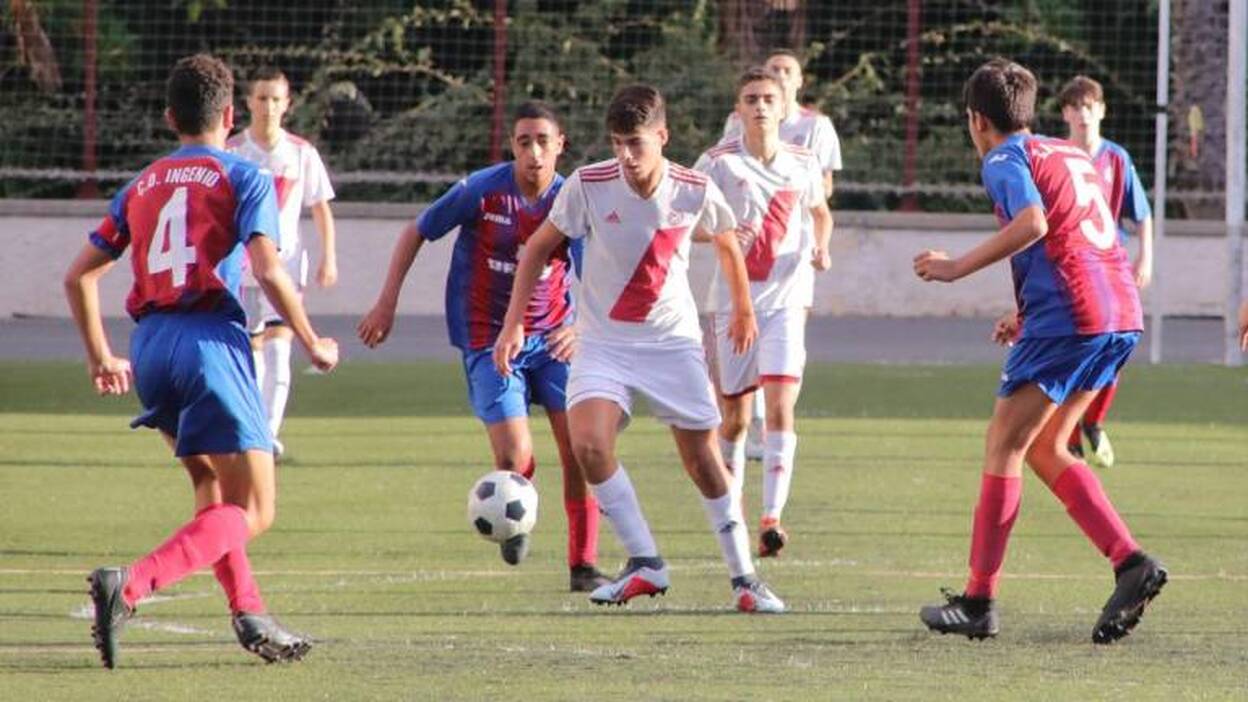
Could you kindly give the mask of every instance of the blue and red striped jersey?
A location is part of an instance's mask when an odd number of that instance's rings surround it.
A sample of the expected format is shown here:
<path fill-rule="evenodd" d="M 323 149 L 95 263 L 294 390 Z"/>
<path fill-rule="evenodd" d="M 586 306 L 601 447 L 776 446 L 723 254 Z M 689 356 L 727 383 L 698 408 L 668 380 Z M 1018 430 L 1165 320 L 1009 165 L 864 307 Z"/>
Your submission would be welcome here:
<path fill-rule="evenodd" d="M 254 235 L 267 235 L 276 242 L 278 231 L 277 205 L 272 175 L 244 159 L 209 146 L 184 146 L 149 165 L 111 200 L 107 216 L 90 236 L 90 242 L 116 259 L 130 246 L 134 283 L 126 303 L 127 313 L 136 320 L 152 311 L 173 312 L 221 311 L 242 324 L 244 317 L 239 298 L 245 244 Z"/>
<path fill-rule="evenodd" d="M 1142 311 L 1127 252 L 1119 240 L 1117 222 L 1089 155 L 1071 142 L 1023 133 L 1013 134 L 983 157 L 982 179 L 1002 227 L 1029 206 L 1042 207 L 1049 227 L 1045 237 L 1010 258 L 1023 338 L 1094 334 L 1143 329 Z"/>
<path fill-rule="evenodd" d="M 416 224 L 423 239 L 434 241 L 458 227 L 445 293 L 446 318 L 451 345 L 467 351 L 492 347 L 499 332 L 509 303 L 516 267 L 524 244 L 545 219 L 564 179 L 557 173 L 554 181 L 535 202 L 527 202 L 515 180 L 513 162 L 506 162 L 474 172 L 451 188 L 420 214 Z M 529 303 L 525 317 L 525 335 L 543 334 L 562 326 L 572 312 L 572 257 L 576 254 L 565 241 L 553 252 Z"/>
<path fill-rule="evenodd" d="M 1092 159 L 1096 172 L 1100 175 L 1102 185 L 1105 189 L 1110 210 L 1116 222 L 1120 222 L 1124 219 L 1139 223 L 1152 216 L 1151 207 L 1147 198 L 1147 193 L 1129 154 L 1121 145 L 1107 139 L 1102 139 L 1100 147 Z M 1120 237 L 1125 241 L 1127 233 L 1125 228 L 1119 226 Z"/>

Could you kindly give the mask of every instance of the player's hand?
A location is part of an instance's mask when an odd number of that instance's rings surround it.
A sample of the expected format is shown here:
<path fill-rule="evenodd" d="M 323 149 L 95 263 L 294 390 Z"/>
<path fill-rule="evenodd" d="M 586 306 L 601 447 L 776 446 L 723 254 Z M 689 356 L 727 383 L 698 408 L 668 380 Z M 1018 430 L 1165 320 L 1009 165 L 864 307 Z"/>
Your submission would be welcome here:
<path fill-rule="evenodd" d="M 949 258 L 947 252 L 939 250 L 926 250 L 915 257 L 913 261 L 914 273 L 924 281 L 952 282 L 958 278 L 955 262 Z"/>
<path fill-rule="evenodd" d="M 335 260 L 327 259 L 322 259 L 319 264 L 316 276 L 316 280 L 318 285 L 323 288 L 329 288 L 336 285 L 338 278 L 338 269 Z"/>
<path fill-rule="evenodd" d="M 511 363 L 519 354 L 524 344 L 524 330 L 522 324 L 517 324 L 509 328 L 504 326 L 495 343 L 493 354 L 494 365 L 500 374 L 504 376 L 509 376 L 512 370 Z"/>
<path fill-rule="evenodd" d="M 132 370 L 128 359 L 111 356 L 104 357 L 99 363 L 88 363 L 88 370 L 97 393 L 104 395 L 122 395 L 128 393 L 132 383 Z"/>
<path fill-rule="evenodd" d="M 335 339 L 322 337 L 318 339 L 315 345 L 307 351 L 314 366 L 319 370 L 326 373 L 332 371 L 339 362 L 339 348 Z"/>
<path fill-rule="evenodd" d="M 1017 313 L 1012 311 L 1003 315 L 995 321 L 991 338 L 996 343 L 1005 346 L 1013 346 L 1019 335 L 1020 327 Z"/>
<path fill-rule="evenodd" d="M 751 310 L 744 312 L 733 311 L 728 330 L 728 335 L 733 344 L 734 353 L 738 355 L 742 354 L 752 346 L 758 334 L 758 329 L 755 316 Z"/>
<path fill-rule="evenodd" d="M 395 307 L 378 302 L 357 325 L 357 336 L 368 348 L 375 348 L 387 339 L 393 326 L 395 314 Z"/>
<path fill-rule="evenodd" d="M 1150 284 L 1153 276 L 1153 267 L 1151 259 L 1141 257 L 1136 262 L 1133 268 L 1134 278 L 1138 289 L 1143 290 L 1147 288 Z"/>
<path fill-rule="evenodd" d="M 551 357 L 558 361 L 566 363 L 570 361 L 576 349 L 577 336 L 573 326 L 569 325 L 555 330 L 547 334 L 546 338 L 548 351 Z"/>
<path fill-rule="evenodd" d="M 831 265 L 831 259 L 830 254 L 826 249 L 815 247 L 812 252 L 812 265 L 816 271 L 825 271 L 829 269 Z"/>
<path fill-rule="evenodd" d="M 1245 300 L 1241 305 L 1238 316 L 1239 326 L 1240 344 L 1241 350 L 1248 351 L 1248 300 Z"/>

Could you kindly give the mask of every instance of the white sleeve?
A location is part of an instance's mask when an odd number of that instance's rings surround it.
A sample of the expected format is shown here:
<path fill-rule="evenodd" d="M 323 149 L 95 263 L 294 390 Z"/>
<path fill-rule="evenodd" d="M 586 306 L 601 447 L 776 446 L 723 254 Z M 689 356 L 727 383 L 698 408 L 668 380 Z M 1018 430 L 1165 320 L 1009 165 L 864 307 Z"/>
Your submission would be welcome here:
<path fill-rule="evenodd" d="M 589 228 L 588 206 L 579 171 L 565 180 L 552 205 L 547 218 L 566 238 L 577 239 L 587 235 Z"/>
<path fill-rule="evenodd" d="M 842 158 L 839 137 L 830 119 L 825 115 L 821 115 L 817 121 L 812 147 L 824 171 L 842 171 Z"/>
<path fill-rule="evenodd" d="M 729 113 L 725 121 L 721 140 L 724 140 L 741 135 L 741 123 L 736 111 Z"/>
<path fill-rule="evenodd" d="M 705 152 L 699 156 L 692 169 L 709 174 L 711 169 L 712 161 L 711 157 L 709 156 L 709 152 Z"/>
<path fill-rule="evenodd" d="M 304 150 L 304 175 L 305 179 L 303 205 L 309 207 L 318 203 L 332 200 L 335 196 L 327 171 L 316 149 L 310 146 Z"/>
<path fill-rule="evenodd" d="M 807 185 L 802 195 L 803 206 L 807 209 L 812 209 L 818 206 L 827 199 L 824 187 L 823 171 L 818 161 L 814 158 L 808 158 L 804 160 L 806 173 Z"/>
<path fill-rule="evenodd" d="M 737 227 L 736 219 L 722 192 L 715 182 L 708 179 L 702 212 L 697 225 L 714 236 Z"/>

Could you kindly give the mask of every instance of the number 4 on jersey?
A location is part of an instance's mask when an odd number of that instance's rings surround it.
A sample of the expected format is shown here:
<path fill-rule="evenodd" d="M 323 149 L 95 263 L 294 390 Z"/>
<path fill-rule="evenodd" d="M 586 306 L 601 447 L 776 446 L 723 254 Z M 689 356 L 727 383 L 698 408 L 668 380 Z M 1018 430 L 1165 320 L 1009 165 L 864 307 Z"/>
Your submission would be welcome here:
<path fill-rule="evenodd" d="M 160 211 L 157 226 L 147 252 L 147 271 L 149 276 L 166 271 L 171 271 L 173 287 L 181 287 L 186 283 L 187 268 L 196 261 L 196 250 L 187 239 L 187 227 L 186 223 L 188 188 L 178 187 Z"/>

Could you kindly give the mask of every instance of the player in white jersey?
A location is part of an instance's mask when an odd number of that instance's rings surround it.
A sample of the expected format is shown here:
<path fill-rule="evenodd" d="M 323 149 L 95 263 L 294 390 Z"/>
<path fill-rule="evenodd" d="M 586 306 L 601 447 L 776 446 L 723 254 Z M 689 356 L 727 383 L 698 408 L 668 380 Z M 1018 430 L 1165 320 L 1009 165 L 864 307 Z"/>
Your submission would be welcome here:
<path fill-rule="evenodd" d="M 668 571 L 642 512 L 626 470 L 616 462 L 615 445 L 619 430 L 630 417 L 632 391 L 644 394 L 659 421 L 670 425 L 683 465 L 702 495 L 705 511 L 729 569 L 737 609 L 750 612 L 781 612 L 785 605 L 755 575 L 739 499 L 731 490 L 714 435 L 720 418 L 701 346 L 701 334 L 687 273 L 691 240 L 696 231 L 714 240 L 722 271 L 733 294 L 728 333 L 738 354 L 749 348 L 757 332 L 742 255 L 735 239 L 735 219 L 718 188 L 705 175 L 666 160 L 661 151 L 668 138 L 662 96 L 652 86 L 636 85 L 618 90 L 607 110 L 606 124 L 616 158 L 579 169 L 565 182 L 546 220 L 528 242 L 518 264 L 508 311 L 493 353 L 500 372 L 509 373 L 511 361 L 522 348 L 524 311 L 549 255 L 567 237 L 584 239 L 581 286 L 578 291 L 576 328 L 579 346 L 573 358 L 568 385 L 568 420 L 572 446 L 602 510 L 631 557 L 618 579 L 591 592 L 591 602 L 620 605 L 639 595 L 664 593 L 669 585 Z"/>
<path fill-rule="evenodd" d="M 245 157 L 272 172 L 279 205 L 279 254 L 290 276 L 300 292 L 307 284 L 308 254 L 299 227 L 302 210 L 308 207 L 321 238 L 321 256 L 316 275 L 317 284 L 328 289 L 337 281 L 334 219 L 328 202 L 335 196 L 325 168 L 315 147 L 305 140 L 284 130 L 280 124 L 290 104 L 288 79 L 279 69 L 267 67 L 259 70 L 250 84 L 247 100 L 250 116 L 249 127 L 227 140 L 227 150 Z M 274 439 L 275 454 L 280 455 L 285 448 L 277 438 L 283 419 L 292 380 L 291 365 L 292 331 L 261 291 L 253 278 L 248 274 L 244 281 L 243 300 L 252 339 L 257 378 Z"/>
<path fill-rule="evenodd" d="M 780 521 L 790 488 L 797 442 L 794 414 L 806 358 L 805 327 L 807 312 L 813 301 L 813 272 L 829 268 L 828 245 L 833 221 L 824 194 L 821 166 L 810 151 L 781 141 L 778 130 L 784 88 L 776 74 L 762 67 L 747 70 L 738 81 L 736 113 L 744 127 L 741 137 L 729 139 L 703 154 L 694 168 L 705 173 L 721 188 L 735 215 L 760 334 L 756 344 L 744 354 L 733 355 L 727 332 L 729 289 L 719 276 L 712 285 L 711 310 L 715 317 L 716 350 L 724 421 L 720 428 L 721 449 L 731 474 L 733 491 L 741 493 L 744 476 L 747 423 L 757 389 L 762 388 L 766 409 L 762 512 L 760 523 L 759 557 L 776 556 L 788 539 Z M 814 227 L 803 224 L 808 215 Z"/>
<path fill-rule="evenodd" d="M 804 147 L 814 154 L 821 166 L 823 173 L 825 196 L 830 198 L 833 191 L 833 173 L 842 169 L 841 149 L 838 135 L 830 119 L 819 111 L 800 104 L 799 97 L 804 81 L 801 63 L 794 52 L 778 48 L 769 54 L 764 65 L 780 79 L 784 92 L 784 108 L 779 127 L 780 139 L 786 143 Z M 756 395 L 747 441 L 747 458 L 760 461 L 763 457 L 763 420 L 764 410 L 762 397 Z M 723 139 L 739 138 L 742 134 L 742 121 L 735 110 L 726 118 Z"/>

